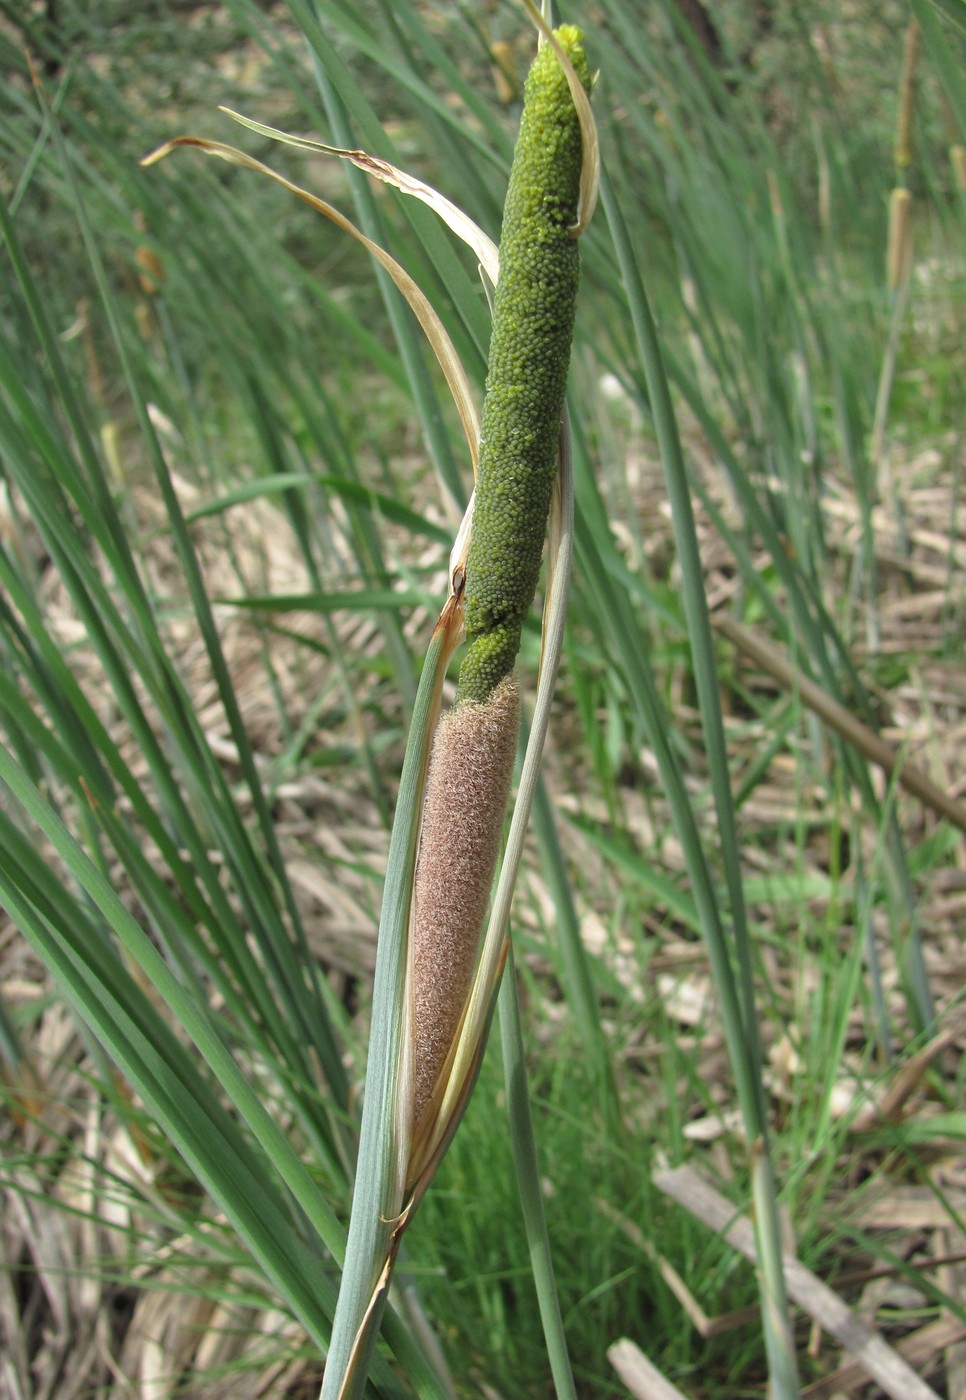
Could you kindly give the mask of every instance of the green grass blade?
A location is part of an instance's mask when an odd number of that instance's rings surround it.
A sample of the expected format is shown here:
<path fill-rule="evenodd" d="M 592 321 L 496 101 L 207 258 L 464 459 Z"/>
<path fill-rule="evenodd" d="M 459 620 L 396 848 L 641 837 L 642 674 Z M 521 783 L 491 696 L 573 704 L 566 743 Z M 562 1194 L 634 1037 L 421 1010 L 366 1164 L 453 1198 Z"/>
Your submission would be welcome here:
<path fill-rule="evenodd" d="M 781 1257 L 776 1195 L 768 1148 L 768 1132 L 749 943 L 727 753 L 722 725 L 714 652 L 687 477 L 655 329 L 623 219 L 608 180 L 603 179 L 602 196 L 624 281 L 648 388 L 656 435 L 667 482 L 684 584 L 684 602 L 728 884 L 733 952 L 722 941 L 712 961 L 717 977 L 733 984 L 726 997 L 718 981 L 725 1018 L 733 1007 L 738 1011 L 738 1023 L 725 1027 L 734 1071 L 736 1075 L 749 1148 L 757 1160 L 753 1176 L 763 1292 L 763 1316 L 772 1384 L 780 1400 L 794 1400 L 798 1393 L 798 1373 Z M 704 927 L 709 943 L 723 937 L 718 920 Z M 738 1076 L 737 1064 L 744 1059 L 745 1071 Z"/>
<path fill-rule="evenodd" d="M 532 1270 L 556 1395 L 563 1400 L 576 1400 L 576 1392 L 562 1320 L 543 1202 L 543 1191 L 527 1083 L 524 1045 L 512 948 L 508 952 L 498 1000 L 504 1070 L 511 1141 Z"/>
<path fill-rule="evenodd" d="M 350 1400 L 362 1394 L 386 1302 L 389 1277 L 379 1284 L 391 1256 L 394 1223 L 403 1206 L 403 1177 L 408 1159 L 408 1143 L 400 1140 L 400 1127 L 396 1120 L 406 951 L 414 866 L 422 809 L 421 798 L 445 665 L 443 633 L 438 632 L 429 647 L 421 676 L 401 777 L 390 846 L 379 930 L 362 1126 L 343 1275 L 322 1392 L 324 1400 Z"/>

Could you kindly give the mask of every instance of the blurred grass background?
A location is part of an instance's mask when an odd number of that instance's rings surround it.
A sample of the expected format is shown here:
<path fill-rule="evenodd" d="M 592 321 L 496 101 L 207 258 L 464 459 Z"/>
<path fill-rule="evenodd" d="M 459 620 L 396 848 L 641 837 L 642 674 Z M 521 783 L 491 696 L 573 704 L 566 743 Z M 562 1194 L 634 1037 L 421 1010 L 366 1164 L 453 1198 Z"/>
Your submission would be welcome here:
<path fill-rule="evenodd" d="M 381 874 L 414 681 L 442 592 L 455 500 L 470 488 L 455 415 L 410 315 L 357 247 L 271 184 L 187 152 L 144 172 L 139 157 L 183 131 L 232 141 L 344 208 L 412 273 L 442 315 L 469 372 L 482 385 L 489 316 L 473 263 L 425 209 L 330 163 L 261 141 L 214 111 L 219 101 L 277 127 L 374 151 L 438 186 L 495 236 L 532 32 L 511 4 L 123 4 L 1 4 L 3 279 L 0 295 L 0 724 L 4 729 L 0 965 L 4 1078 L 0 1311 L 9 1395 L 303 1395 L 317 1387 L 348 1200 Z M 703 860 L 729 931 L 733 914 L 699 709 L 698 662 L 635 318 L 635 277 L 645 283 L 669 373 L 691 489 L 738 827 L 773 1158 L 789 1235 L 803 1260 L 913 1355 L 940 1395 L 964 1394 L 963 829 L 965 535 L 961 524 L 966 96 L 962 5 L 766 5 L 602 2 L 562 13 L 586 28 L 610 201 L 586 238 L 571 385 L 579 517 L 570 631 L 533 842 L 514 923 L 555 1266 L 579 1389 L 586 1397 L 625 1394 L 606 1349 L 626 1335 L 691 1397 L 762 1394 L 764 1367 L 753 1270 L 654 1185 L 659 1164 L 693 1163 L 743 1212 L 751 1182 L 692 874 Z M 465 1123 L 407 1241 L 379 1393 L 550 1394 L 504 1121 L 498 1057 L 491 1054 Z M 808 679 L 933 780 L 954 806 L 937 813 L 806 704 Z M 797 1315 L 803 1382 L 819 1387 L 840 1362 L 836 1347 Z M 911 248 L 887 274 L 892 189 L 911 192 Z M 679 777 L 698 851 L 667 791 L 668 764 Z M 910 143 L 896 143 L 905 89 Z"/>

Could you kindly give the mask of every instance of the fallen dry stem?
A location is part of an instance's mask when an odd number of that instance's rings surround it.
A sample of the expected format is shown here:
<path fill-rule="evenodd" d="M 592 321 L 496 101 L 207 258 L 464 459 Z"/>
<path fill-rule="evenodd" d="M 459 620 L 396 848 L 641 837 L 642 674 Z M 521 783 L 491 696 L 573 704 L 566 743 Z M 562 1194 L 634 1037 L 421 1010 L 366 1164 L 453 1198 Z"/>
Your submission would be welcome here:
<path fill-rule="evenodd" d="M 783 1253 L 783 1267 L 789 1298 L 843 1345 L 893 1400 L 940 1400 L 935 1391 L 912 1370 L 908 1363 L 792 1254 Z M 748 1218 L 736 1215 L 732 1204 L 689 1167 L 657 1171 L 653 1178 L 656 1186 L 725 1239 L 736 1250 L 754 1263 L 757 1259 L 753 1226 Z"/>
<path fill-rule="evenodd" d="M 622 1338 L 608 1348 L 607 1356 L 611 1364 L 635 1400 L 687 1400 L 686 1396 L 663 1375 L 633 1341 L 627 1338 Z"/>
<path fill-rule="evenodd" d="M 716 630 L 776 680 L 799 695 L 805 704 L 841 737 L 926 805 L 966 834 L 966 808 L 945 792 L 819 686 L 777 652 L 773 642 L 766 642 L 728 616 L 720 615 L 711 619 Z"/>
<path fill-rule="evenodd" d="M 949 1317 L 930 1323 L 900 1339 L 894 1349 L 911 1365 L 924 1366 L 946 1347 L 959 1344 L 966 1335 L 966 1328 L 959 1319 Z M 826 1377 L 811 1384 L 802 1391 L 801 1400 L 833 1400 L 862 1386 L 865 1380 L 865 1368 L 857 1361 L 850 1361 Z"/>

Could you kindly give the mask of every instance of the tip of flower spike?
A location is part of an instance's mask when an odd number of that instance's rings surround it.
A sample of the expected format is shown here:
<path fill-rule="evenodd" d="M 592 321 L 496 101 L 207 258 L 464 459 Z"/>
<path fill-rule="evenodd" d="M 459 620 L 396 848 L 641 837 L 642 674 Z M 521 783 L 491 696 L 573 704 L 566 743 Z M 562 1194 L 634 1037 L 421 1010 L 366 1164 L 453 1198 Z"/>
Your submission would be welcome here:
<path fill-rule="evenodd" d="M 583 154 L 577 219 L 571 231 L 573 237 L 578 238 L 589 225 L 598 199 L 601 167 L 599 138 L 590 103 L 590 95 L 595 84 L 583 48 L 583 32 L 574 25 L 564 25 L 554 31 L 531 0 L 524 0 L 525 7 L 539 32 L 541 45 L 550 44 L 563 67 L 576 109 L 580 126 Z"/>
<path fill-rule="evenodd" d="M 363 245 L 387 271 L 415 314 L 434 351 L 445 376 L 462 423 L 475 471 L 480 431 L 477 411 L 467 375 L 445 327 L 428 299 L 408 273 L 383 249 L 360 230 L 336 208 L 239 149 L 218 141 L 182 135 L 170 140 L 142 159 L 141 166 L 153 165 L 179 146 L 189 146 L 240 167 L 268 177 L 311 206 Z M 380 178 L 388 179 L 392 171 L 394 184 L 401 173 L 382 163 Z M 365 155 L 360 152 L 341 152 L 336 148 L 324 148 L 338 154 L 344 154 L 360 163 Z"/>

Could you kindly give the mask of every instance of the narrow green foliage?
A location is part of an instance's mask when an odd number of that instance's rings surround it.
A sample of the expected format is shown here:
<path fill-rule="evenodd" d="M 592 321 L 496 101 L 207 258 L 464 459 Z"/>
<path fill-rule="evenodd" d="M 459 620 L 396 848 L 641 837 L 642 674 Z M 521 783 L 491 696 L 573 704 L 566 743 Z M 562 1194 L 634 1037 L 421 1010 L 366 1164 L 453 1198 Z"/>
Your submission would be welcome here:
<path fill-rule="evenodd" d="M 565 537 L 567 453 L 554 460 L 569 341 L 557 319 L 583 285 L 569 389 L 577 502 L 566 660 L 525 865 L 500 1007 L 503 1056 L 483 1056 L 472 1101 L 395 1261 L 397 1297 L 387 1297 L 412 1119 L 401 1111 L 410 874 L 425 825 L 417 796 L 449 654 L 422 654 L 452 528 L 439 503 L 466 507 L 461 446 L 418 326 L 396 288 L 305 208 L 215 162 L 186 159 L 147 175 L 137 161 L 177 128 L 225 136 L 213 101 L 421 170 L 485 228 L 498 225 L 516 126 L 488 74 L 495 57 L 521 97 L 526 35 L 510 36 L 512 7 L 347 6 L 343 0 L 228 0 L 198 26 L 118 21 L 105 63 L 102 4 L 65 0 L 48 21 L 38 7 L 4 6 L 0 348 L 0 925 L 4 940 L 0 1094 L 8 1105 L 0 1186 L 24 1280 L 9 1311 L 13 1389 L 32 1394 L 43 1342 L 84 1341 L 97 1317 L 169 1287 L 277 1305 L 304 1333 L 289 1388 L 340 1395 L 444 1400 L 486 1384 L 505 1395 L 618 1395 L 609 1347 L 631 1337 L 683 1394 L 714 1399 L 796 1385 L 778 1278 L 777 1194 L 800 1259 L 820 1277 L 895 1260 L 933 1319 L 963 1311 L 925 1251 L 871 1222 L 886 1190 L 926 1189 L 954 1239 L 962 1215 L 937 1172 L 963 1135 L 963 1057 L 955 1055 L 957 833 L 871 769 L 868 756 L 810 712 L 802 677 L 915 760 L 954 775 L 964 684 L 959 452 L 963 433 L 962 246 L 966 127 L 961 0 L 914 0 L 923 87 L 894 172 L 892 90 L 903 30 L 888 14 L 815 45 L 814 5 L 768 25 L 691 27 L 677 0 L 570 7 L 605 77 L 596 98 L 608 187 L 594 233 L 577 242 L 575 115 L 551 44 L 540 51 L 522 129 L 529 178 L 508 203 L 472 551 L 463 696 L 486 699 L 526 630 L 556 469 Z M 356 223 L 395 256 L 435 306 L 471 379 L 484 374 L 491 320 L 474 265 L 430 208 L 348 171 Z M 716 1141 L 735 1212 L 755 1217 L 762 1276 L 653 1185 L 654 1154 L 707 1170 L 700 1121 L 740 1122 Z M 102 1289 L 72 1288 L 59 1328 L 18 1218 L 78 1249 L 62 1263 Z M 885 210 L 893 183 L 914 197 L 915 243 L 901 308 L 884 284 Z M 664 1260 L 712 1316 L 764 1303 L 748 1326 L 707 1340 L 688 1332 Z M 441 896 L 467 836 L 462 787 L 442 823 Z M 945 1045 L 895 1125 L 873 1118 L 915 1064 Z M 727 637 L 726 614 L 792 665 L 784 681 Z M 178 1363 L 184 1390 L 209 1394 L 200 1326 Z M 288 148 L 278 161 L 306 189 L 328 190 L 318 159 Z M 112 1384 L 114 1333 L 80 1385 L 93 1393 Z M 290 1330 L 241 1338 L 239 1376 Z M 839 1363 L 825 1344 L 797 1361 L 809 1386 Z M 80 1240 L 74 1179 L 102 1184 Z M 370 1001 L 369 946 L 385 875 L 380 961 Z M 136 1171 L 117 1150 L 116 1123 L 138 1129 Z M 129 1210 L 106 1255 L 91 1247 L 108 1236 L 115 1197 Z M 144 250 L 164 264 L 151 293 L 138 280 Z M 545 622 L 564 604 L 557 550 Z M 43 1101 L 24 1095 L 23 1064 L 34 1065 Z M 874 1324 L 888 1338 L 902 1313 L 885 1307 Z M 566 29 L 560 38 L 586 82 L 584 57 Z M 416 720 L 398 790 L 401 735 Z M 371 1024 L 372 1058 L 362 1093 L 363 1042 Z M 513 293 L 522 265 L 537 303 Z M 401 810 L 388 861 L 383 831 Z M 79 1028 L 62 1042 L 66 1004 Z"/>
<path fill-rule="evenodd" d="M 502 678 L 511 671 L 519 647 L 522 625 L 532 605 L 539 569 L 553 480 L 574 321 L 579 272 L 577 241 L 572 231 L 577 218 L 581 164 L 581 138 L 577 115 L 562 67 L 550 44 L 542 45 L 527 80 L 524 111 L 506 198 L 480 446 L 480 463 L 466 586 L 466 621 L 470 644 L 460 671 L 460 695 L 483 704 Z M 591 80 L 578 29 L 566 25 L 556 35 L 588 90 Z"/>

